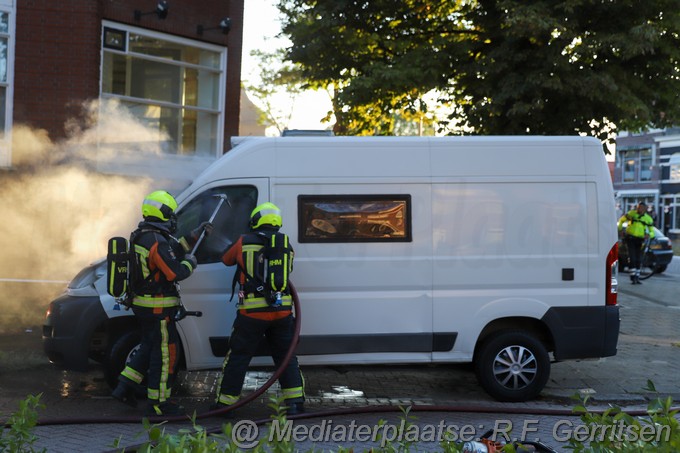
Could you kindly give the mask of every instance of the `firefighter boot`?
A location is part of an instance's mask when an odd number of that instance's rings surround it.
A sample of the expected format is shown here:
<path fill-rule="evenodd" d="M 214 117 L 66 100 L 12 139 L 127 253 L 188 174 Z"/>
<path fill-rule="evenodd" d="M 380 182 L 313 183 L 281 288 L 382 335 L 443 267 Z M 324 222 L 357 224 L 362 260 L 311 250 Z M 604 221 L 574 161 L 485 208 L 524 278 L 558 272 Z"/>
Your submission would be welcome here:
<path fill-rule="evenodd" d="M 297 415 L 301 414 L 305 412 L 304 408 L 304 404 L 302 402 L 299 402 L 295 403 L 291 403 L 287 404 L 286 413 L 286 415 L 291 416 Z"/>
<path fill-rule="evenodd" d="M 178 404 L 167 401 L 161 403 L 149 401 L 146 409 L 145 416 L 177 416 L 186 415 L 185 408 Z"/>
<path fill-rule="evenodd" d="M 112 397 L 121 402 L 129 406 L 133 407 L 137 407 L 137 401 L 134 386 L 129 384 L 122 380 L 120 380 L 116 387 L 112 392 Z"/>
<path fill-rule="evenodd" d="M 223 411 L 227 408 L 231 407 L 231 405 L 223 404 L 224 403 L 214 402 L 209 407 L 209 411 L 212 412 L 220 411 L 215 416 L 226 418 L 233 418 L 233 410 L 227 411 Z"/>

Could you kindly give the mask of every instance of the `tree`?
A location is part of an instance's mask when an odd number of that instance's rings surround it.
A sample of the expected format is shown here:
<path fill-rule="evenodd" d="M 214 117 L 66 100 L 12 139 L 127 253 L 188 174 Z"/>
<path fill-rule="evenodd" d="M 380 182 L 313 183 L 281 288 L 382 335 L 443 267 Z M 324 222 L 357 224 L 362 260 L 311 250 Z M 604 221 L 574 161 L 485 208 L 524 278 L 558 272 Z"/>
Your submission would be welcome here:
<path fill-rule="evenodd" d="M 258 84 L 244 83 L 246 90 L 253 95 L 260 105 L 261 111 L 261 116 L 259 123 L 266 126 L 274 126 L 280 134 L 287 126 L 290 121 L 293 110 L 291 106 L 286 110 L 279 108 L 275 102 L 275 97 L 286 96 L 288 101 L 280 105 L 292 106 L 297 96 L 301 91 L 302 81 L 299 71 L 293 64 L 283 62 L 284 49 L 278 49 L 272 52 L 252 51 L 251 55 L 260 61 L 259 66 L 261 70 Z"/>
<path fill-rule="evenodd" d="M 301 74 L 308 84 L 337 87 L 335 111 L 341 113 L 339 121 L 362 121 L 378 129 L 393 112 L 412 106 L 428 92 L 437 91 L 441 103 L 451 103 L 453 111 L 442 127 L 457 126 L 478 134 L 565 134 L 584 133 L 606 139 L 614 126 L 634 130 L 649 126 L 661 127 L 679 122 L 680 12 L 672 0 L 537 0 L 400 0 L 280 0 L 279 7 L 284 16 L 283 32 L 292 42 L 286 57 L 301 68 Z"/>
<path fill-rule="evenodd" d="M 336 120 L 335 134 L 387 134 L 393 132 L 395 115 L 407 111 L 417 111 L 425 94 L 437 87 L 446 85 L 448 74 L 437 74 L 438 68 L 425 60 L 438 58 L 442 54 L 430 44 L 437 41 L 442 48 L 453 46 L 450 40 L 420 32 L 427 27 L 448 27 L 450 20 L 445 17 L 451 9 L 446 1 L 437 9 L 422 1 L 395 2 L 391 0 L 353 1 L 318 1 L 284 0 L 278 5 L 284 16 L 283 33 L 294 43 L 288 50 L 287 58 L 300 66 L 304 78 L 310 87 L 319 88 L 334 87 L 333 107 Z M 404 10 L 394 11 L 396 5 Z"/>

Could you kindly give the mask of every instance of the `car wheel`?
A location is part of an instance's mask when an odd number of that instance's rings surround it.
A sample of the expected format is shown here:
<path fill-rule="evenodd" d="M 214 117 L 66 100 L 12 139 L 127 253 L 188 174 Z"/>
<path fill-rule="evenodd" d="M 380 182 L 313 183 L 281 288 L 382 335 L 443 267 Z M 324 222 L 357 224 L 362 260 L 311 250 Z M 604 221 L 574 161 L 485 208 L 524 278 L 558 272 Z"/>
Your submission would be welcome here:
<path fill-rule="evenodd" d="M 537 397 L 547 382 L 550 372 L 550 361 L 548 353 L 544 344 L 532 334 L 524 331 L 502 331 L 492 336 L 481 344 L 475 356 L 475 368 L 478 380 L 483 389 L 494 398 L 500 401 L 506 401 L 517 402 L 530 400 Z"/>
<path fill-rule="evenodd" d="M 109 385 L 113 388 L 118 384 L 118 377 L 126 365 L 139 349 L 141 338 L 141 333 L 137 330 L 125 332 L 114 341 L 107 358 L 106 369 L 106 379 Z M 145 395 L 146 391 L 145 387 L 137 392 Z"/>
<path fill-rule="evenodd" d="M 662 273 L 666 270 L 667 266 L 668 265 L 657 265 L 655 268 L 655 273 L 660 274 L 658 273 Z"/>

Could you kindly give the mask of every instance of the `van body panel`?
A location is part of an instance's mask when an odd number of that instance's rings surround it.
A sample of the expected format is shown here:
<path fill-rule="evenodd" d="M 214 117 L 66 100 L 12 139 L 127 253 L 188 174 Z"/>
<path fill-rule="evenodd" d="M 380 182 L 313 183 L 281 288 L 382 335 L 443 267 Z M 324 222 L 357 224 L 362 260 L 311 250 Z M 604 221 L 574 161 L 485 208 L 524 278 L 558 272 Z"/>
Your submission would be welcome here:
<path fill-rule="evenodd" d="M 302 365 L 368 364 L 489 361 L 494 358 L 493 337 L 543 346 L 534 352 L 542 364 L 548 352 L 557 360 L 615 355 L 619 325 L 618 306 L 605 306 L 608 284 L 607 255 L 617 241 L 613 189 L 600 142 L 590 137 L 332 137 L 236 138 L 234 147 L 195 179 L 178 198 L 180 224 L 189 229 L 207 219 L 215 204 L 210 197 L 217 193 L 235 194 L 209 238 L 197 253 L 200 265 L 192 277 L 180 283 L 185 309 L 203 311 L 203 317 L 187 317 L 178 324 L 188 370 L 220 368 L 235 314 L 237 296 L 229 303 L 234 270 L 219 263 L 219 255 L 246 229 L 249 213 L 256 204 L 271 201 L 282 209 L 283 231 L 289 235 L 295 254 L 292 281 L 300 297 L 301 336 L 297 355 Z M 536 395 L 543 383 L 525 393 L 494 389 L 488 378 L 489 392 L 500 399 Z M 98 287 L 105 313 L 111 318 L 131 315 L 124 311 L 113 312 L 113 303 L 101 283 Z M 489 362 L 479 365 L 478 373 L 493 369 Z M 263 356 L 256 364 L 272 362 Z M 547 371 L 540 370 L 544 384 Z"/>
<path fill-rule="evenodd" d="M 337 332 L 348 336 L 394 333 L 401 335 L 432 332 L 432 301 L 431 296 L 432 264 L 432 244 L 429 239 L 431 227 L 429 204 L 431 196 L 429 184 L 376 184 L 363 178 L 345 178 L 343 183 L 337 179 L 325 184 L 312 184 L 288 183 L 287 178 L 280 178 L 273 187 L 274 198 L 283 202 L 277 205 L 282 209 L 284 227 L 297 224 L 295 203 L 299 195 L 350 195 L 379 193 L 386 194 L 410 194 L 412 209 L 412 241 L 389 243 L 344 243 L 340 246 L 330 246 L 326 243 L 294 243 L 295 256 L 292 280 L 299 291 L 303 315 L 316 321 L 302 324 L 301 336 L 332 335 Z M 343 277 L 352 274 L 351 280 Z"/>

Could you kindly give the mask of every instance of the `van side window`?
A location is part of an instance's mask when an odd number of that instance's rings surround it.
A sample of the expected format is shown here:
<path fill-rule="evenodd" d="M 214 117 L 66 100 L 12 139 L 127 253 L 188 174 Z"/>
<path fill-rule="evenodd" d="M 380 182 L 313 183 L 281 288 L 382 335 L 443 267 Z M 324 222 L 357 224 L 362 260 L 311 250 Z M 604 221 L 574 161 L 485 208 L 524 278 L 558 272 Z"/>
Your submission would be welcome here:
<path fill-rule="evenodd" d="M 255 208 L 257 199 L 257 189 L 252 186 L 225 186 L 210 189 L 201 193 L 178 211 L 178 226 L 176 236 L 181 237 L 187 234 L 203 222 L 208 220 L 216 208 L 220 200 L 216 195 L 226 195 L 228 200 L 223 203 L 213 222 L 213 232 L 203 240 L 196 253 L 196 257 L 199 263 L 210 263 L 217 262 L 230 244 L 237 240 L 240 235 L 248 231 L 248 224 L 251 211 Z"/>
<path fill-rule="evenodd" d="M 412 242 L 411 199 L 410 195 L 298 195 L 298 242 L 303 243 L 346 242 Z"/>

